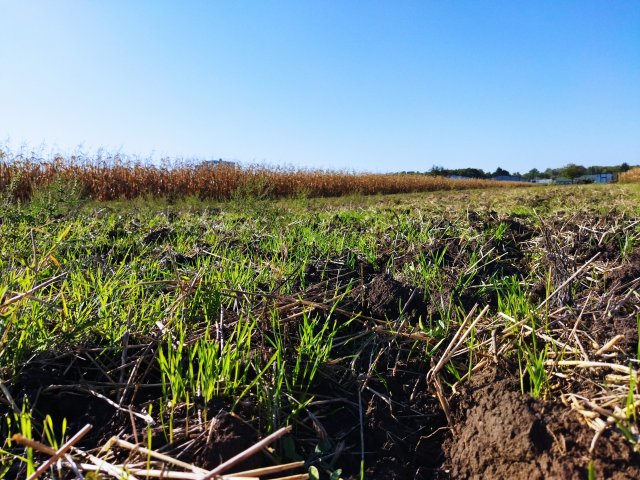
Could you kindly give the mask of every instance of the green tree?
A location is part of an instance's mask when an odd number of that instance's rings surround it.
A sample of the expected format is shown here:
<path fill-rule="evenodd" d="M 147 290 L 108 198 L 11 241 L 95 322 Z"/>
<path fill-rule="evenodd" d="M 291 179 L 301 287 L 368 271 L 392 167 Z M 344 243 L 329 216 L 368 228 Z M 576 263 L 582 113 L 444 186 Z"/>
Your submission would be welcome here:
<path fill-rule="evenodd" d="M 541 174 L 542 178 L 554 178 L 560 175 L 560 170 L 558 169 L 548 168 Z"/>
<path fill-rule="evenodd" d="M 571 163 L 567 165 L 561 169 L 561 175 L 567 177 L 573 182 L 577 178 L 586 173 L 587 169 L 583 166 Z"/>

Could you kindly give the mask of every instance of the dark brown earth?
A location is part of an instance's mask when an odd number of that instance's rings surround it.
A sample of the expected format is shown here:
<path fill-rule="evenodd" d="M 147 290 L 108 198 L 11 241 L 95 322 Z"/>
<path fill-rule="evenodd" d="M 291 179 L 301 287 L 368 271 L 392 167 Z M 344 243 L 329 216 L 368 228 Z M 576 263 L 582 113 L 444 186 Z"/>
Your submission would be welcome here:
<path fill-rule="evenodd" d="M 465 389 L 458 403 L 456 422 L 444 447 L 447 454 L 447 462 L 451 469 L 451 478 L 536 479 L 585 479 L 588 475 L 589 462 L 592 458 L 597 478 L 627 479 L 640 478 L 640 457 L 618 431 L 610 428 L 599 438 L 593 456 L 588 452 L 595 432 L 586 426 L 577 413 L 554 401 L 536 401 L 518 391 L 519 387 L 515 378 L 503 378 L 494 371 L 472 381 Z"/>
<path fill-rule="evenodd" d="M 382 274 L 374 276 L 366 290 L 366 306 L 371 315 L 377 318 L 392 320 L 397 320 L 401 315 L 405 318 L 414 321 L 428 308 L 424 300 L 424 293 L 418 288 L 411 288 L 394 279 L 390 274 Z"/>

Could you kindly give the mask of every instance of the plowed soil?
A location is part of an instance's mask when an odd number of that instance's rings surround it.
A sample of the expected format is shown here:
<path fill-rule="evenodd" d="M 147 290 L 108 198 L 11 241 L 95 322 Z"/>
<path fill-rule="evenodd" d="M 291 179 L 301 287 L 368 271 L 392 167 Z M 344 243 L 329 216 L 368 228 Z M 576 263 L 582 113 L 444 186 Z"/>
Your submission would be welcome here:
<path fill-rule="evenodd" d="M 500 375 L 490 372 L 475 379 L 466 387 L 459 400 L 456 422 L 444 447 L 451 470 L 451 478 L 544 479 L 587 479 L 589 462 L 593 461 L 597 478 L 627 479 L 640 478 L 640 459 L 629 442 L 616 429 L 609 429 L 599 436 L 593 454 L 589 452 L 594 436 L 594 431 L 588 428 L 577 412 L 573 412 L 557 401 L 537 401 L 519 392 L 519 386 L 515 378 L 500 378 L 504 373 L 504 369 Z"/>

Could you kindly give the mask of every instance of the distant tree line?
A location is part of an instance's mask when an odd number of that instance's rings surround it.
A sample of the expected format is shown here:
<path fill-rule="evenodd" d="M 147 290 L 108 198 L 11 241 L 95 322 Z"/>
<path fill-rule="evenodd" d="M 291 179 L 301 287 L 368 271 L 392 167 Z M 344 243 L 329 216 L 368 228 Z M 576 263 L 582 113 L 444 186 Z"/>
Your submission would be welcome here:
<path fill-rule="evenodd" d="M 507 170 L 499 167 L 493 172 L 486 172 L 482 169 L 474 168 L 447 169 L 441 166 L 433 166 L 428 172 L 400 172 L 403 173 L 423 174 L 435 176 L 457 176 L 482 179 L 488 179 L 500 176 L 512 176 L 521 177 L 529 179 L 549 179 L 561 177 L 565 177 L 572 180 L 583 175 L 591 175 L 599 173 L 613 173 L 615 174 L 628 171 L 632 167 L 626 163 L 614 166 L 591 166 L 587 167 L 571 163 L 561 168 L 548 168 L 543 171 L 534 168 L 523 174 L 519 172 L 510 172 Z"/>

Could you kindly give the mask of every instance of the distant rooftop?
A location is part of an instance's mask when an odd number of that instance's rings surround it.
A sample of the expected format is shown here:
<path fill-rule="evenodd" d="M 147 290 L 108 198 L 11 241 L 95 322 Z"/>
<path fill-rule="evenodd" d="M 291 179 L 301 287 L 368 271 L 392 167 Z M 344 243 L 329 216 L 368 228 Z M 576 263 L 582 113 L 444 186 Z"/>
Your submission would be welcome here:
<path fill-rule="evenodd" d="M 219 160 L 209 160 L 203 161 L 204 166 L 205 165 L 219 165 L 236 166 L 236 162 L 226 161 L 222 159 L 217 159 Z"/>

